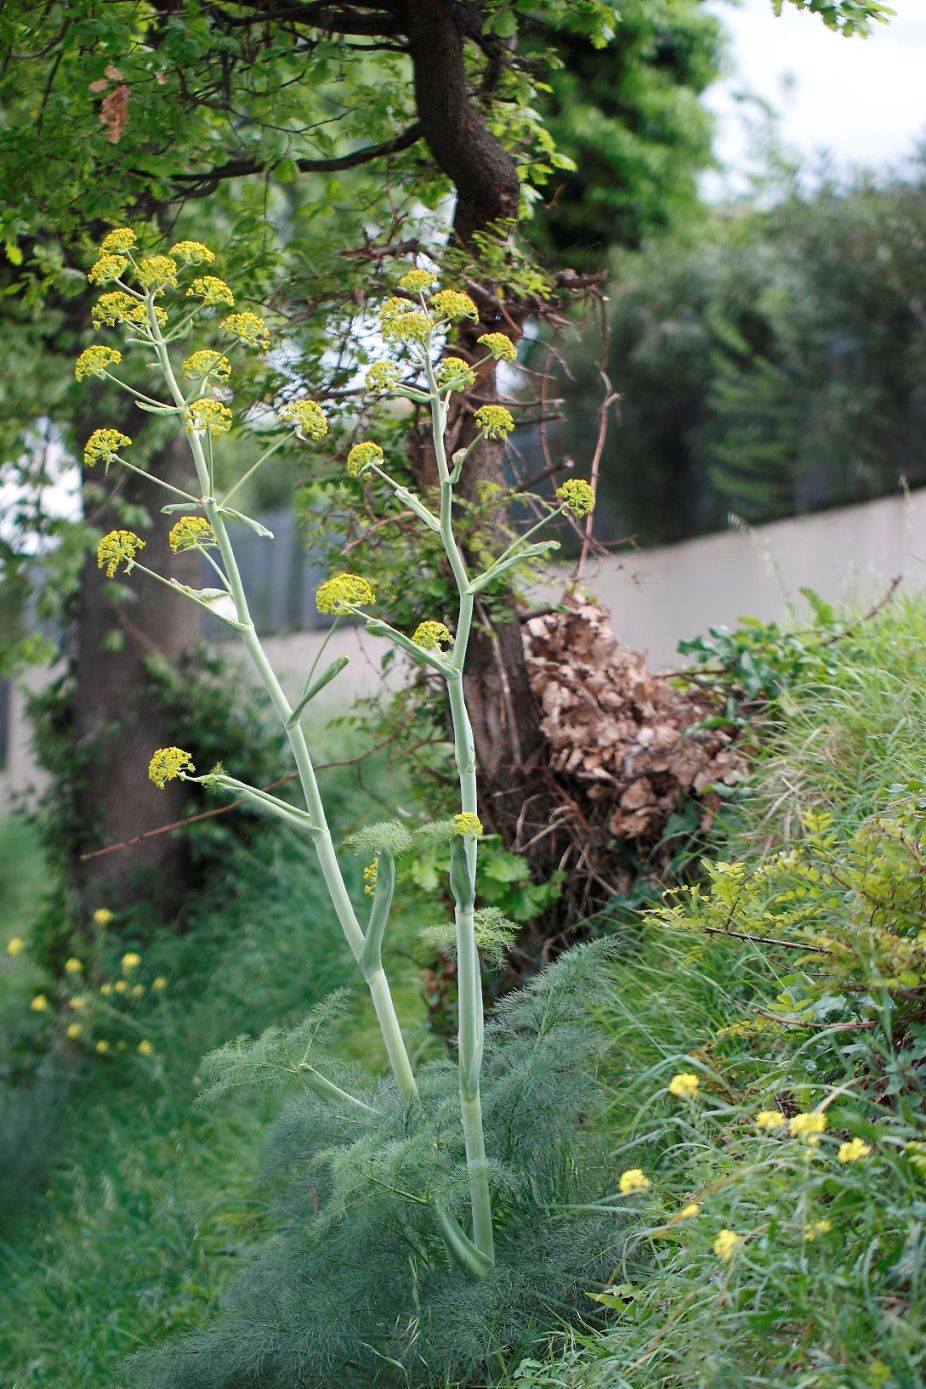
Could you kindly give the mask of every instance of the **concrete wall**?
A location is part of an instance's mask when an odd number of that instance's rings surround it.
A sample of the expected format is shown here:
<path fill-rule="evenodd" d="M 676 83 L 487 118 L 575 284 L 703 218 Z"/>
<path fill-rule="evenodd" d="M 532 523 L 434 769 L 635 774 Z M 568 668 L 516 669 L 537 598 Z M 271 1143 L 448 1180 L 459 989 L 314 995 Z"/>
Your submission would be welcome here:
<path fill-rule="evenodd" d="M 611 611 L 614 628 L 626 644 L 648 651 L 652 665 L 675 666 L 677 641 L 704 632 L 709 625 L 734 625 L 741 615 L 780 620 L 805 611 L 799 589 L 807 585 L 831 603 L 871 603 L 881 596 L 894 576 L 903 575 L 905 591 L 914 591 L 926 584 L 926 491 L 772 524 L 749 532 L 735 530 L 641 553 L 626 552 L 594 563 L 585 577 L 585 586 Z M 350 629 L 337 632 L 327 647 L 323 662 L 345 653 L 351 663 L 320 697 L 319 707 L 344 712 L 355 697 L 376 689 L 381 642 Z M 24 714 L 24 688 L 11 693 L 8 766 L 0 775 L 0 811 L 37 781 Z M 265 644 L 289 694 L 297 696 L 325 634 L 314 630 L 293 635 L 268 637 Z M 27 685 L 35 689 L 51 677 L 49 672 L 31 671 Z M 558 597 L 561 589 L 553 584 L 544 590 L 547 600 Z M 402 678 L 398 667 L 391 678 L 394 684 Z"/>

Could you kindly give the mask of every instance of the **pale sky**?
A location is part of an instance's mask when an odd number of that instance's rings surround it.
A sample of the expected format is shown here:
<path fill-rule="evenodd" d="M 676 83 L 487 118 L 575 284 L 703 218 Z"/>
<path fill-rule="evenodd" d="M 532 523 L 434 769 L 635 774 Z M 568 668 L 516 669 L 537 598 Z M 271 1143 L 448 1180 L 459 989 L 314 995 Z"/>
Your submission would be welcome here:
<path fill-rule="evenodd" d="M 707 102 L 720 116 L 716 149 L 721 161 L 741 171 L 748 163 L 748 141 L 743 130 L 742 107 L 735 94 L 751 91 L 769 100 L 781 116 L 779 131 L 786 142 L 811 160 L 822 149 L 832 153 L 841 169 L 854 164 L 875 168 L 904 160 L 920 137 L 926 139 L 926 0 L 892 0 L 897 17 L 865 39 L 847 39 L 825 28 L 819 17 L 786 4 L 780 18 L 774 16 L 771 0 L 710 0 L 709 7 L 722 21 L 730 34 L 735 75 L 711 90 Z M 713 177 L 707 189 L 713 193 L 717 185 Z"/>

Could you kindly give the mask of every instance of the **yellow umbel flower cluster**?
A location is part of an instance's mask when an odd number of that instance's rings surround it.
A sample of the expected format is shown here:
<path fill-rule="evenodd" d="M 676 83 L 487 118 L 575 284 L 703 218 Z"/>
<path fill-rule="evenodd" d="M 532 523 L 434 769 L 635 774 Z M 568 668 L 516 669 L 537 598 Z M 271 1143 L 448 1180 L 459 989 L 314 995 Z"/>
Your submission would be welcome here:
<path fill-rule="evenodd" d="M 409 293 L 418 294 L 425 294 L 436 281 L 436 277 L 430 271 L 418 268 L 413 268 L 405 273 L 398 281 L 398 287 Z"/>
<path fill-rule="evenodd" d="M 677 1098 L 690 1098 L 696 1094 L 700 1086 L 700 1078 L 696 1073 L 677 1073 L 671 1080 L 668 1087 L 669 1093 Z"/>
<path fill-rule="evenodd" d="M 87 279 L 93 285 L 105 283 L 117 279 L 122 273 L 126 266 L 126 262 L 123 257 L 113 254 L 108 254 L 100 257 L 87 273 Z"/>
<path fill-rule="evenodd" d="M 479 838 L 483 833 L 483 826 L 478 816 L 470 812 L 462 812 L 452 817 L 457 834 L 464 836 L 469 835 Z"/>
<path fill-rule="evenodd" d="M 217 436 L 229 431 L 232 424 L 232 414 L 229 408 L 216 398 L 204 397 L 191 403 L 186 412 L 186 420 L 190 428 L 197 433 L 206 433 L 212 436 Z"/>
<path fill-rule="evenodd" d="M 814 1137 L 823 1133 L 827 1125 L 827 1117 L 825 1113 L 820 1111 L 807 1112 L 793 1116 L 788 1123 L 789 1132 L 792 1137 L 800 1137 L 805 1138 Z"/>
<path fill-rule="evenodd" d="M 146 289 L 161 292 L 168 287 L 177 287 L 178 265 L 169 255 L 155 255 L 140 260 L 136 271 L 138 280 Z"/>
<path fill-rule="evenodd" d="M 124 291 L 117 290 L 104 293 L 92 308 L 91 317 L 94 328 L 105 326 L 113 326 L 119 323 L 137 323 L 145 321 L 145 305 Z"/>
<path fill-rule="evenodd" d="M 451 645 L 453 640 L 452 635 L 446 625 L 442 622 L 431 620 L 425 620 L 417 626 L 412 636 L 412 641 L 418 646 L 425 650 L 441 650 L 443 645 Z"/>
<path fill-rule="evenodd" d="M 317 402 L 307 398 L 302 398 L 289 403 L 280 410 L 280 420 L 292 424 L 298 437 L 305 440 L 320 441 L 328 432 L 328 422 L 324 412 Z"/>
<path fill-rule="evenodd" d="M 743 1237 L 728 1229 L 722 1229 L 717 1236 L 713 1244 L 713 1251 L 723 1262 L 729 1262 L 738 1248 L 743 1242 Z"/>
<path fill-rule="evenodd" d="M 369 864 L 365 865 L 363 869 L 364 893 L 371 896 L 375 895 L 375 890 L 378 877 L 378 858 L 374 858 Z"/>
<path fill-rule="evenodd" d="M 122 354 L 118 350 L 99 344 L 95 344 L 83 350 L 76 360 L 74 370 L 75 380 L 80 381 L 89 376 L 101 378 L 105 375 L 107 367 L 118 365 L 122 360 Z"/>
<path fill-rule="evenodd" d="M 644 1173 L 641 1168 L 624 1170 L 619 1180 L 619 1190 L 622 1195 L 627 1195 L 646 1190 L 652 1186 L 651 1180 Z"/>
<path fill-rule="evenodd" d="M 571 513 L 577 517 L 584 517 L 591 513 L 594 508 L 595 500 L 594 491 L 588 482 L 583 479 L 568 479 L 556 489 L 556 495 Z"/>
<path fill-rule="evenodd" d="M 372 364 L 366 373 L 365 384 L 368 391 L 379 394 L 387 393 L 395 390 L 399 382 L 399 370 L 397 364 L 386 360 L 382 360 Z"/>
<path fill-rule="evenodd" d="M 477 320 L 479 315 L 477 306 L 469 295 L 453 290 L 441 290 L 433 296 L 430 301 L 431 307 L 440 317 L 455 320 L 466 318 Z"/>
<path fill-rule="evenodd" d="M 215 260 L 215 255 L 210 249 L 200 242 L 189 240 L 180 240 L 169 249 L 169 256 L 182 261 L 187 265 L 213 264 Z"/>
<path fill-rule="evenodd" d="M 207 548 L 215 545 L 216 539 L 213 527 L 205 517 L 194 515 L 179 518 L 170 529 L 168 537 L 170 548 L 173 553 L 181 553 L 196 547 Z"/>
<path fill-rule="evenodd" d="M 218 324 L 220 328 L 232 334 L 248 345 L 267 350 L 270 344 L 270 335 L 267 326 L 259 316 L 249 311 L 229 315 Z"/>
<path fill-rule="evenodd" d="M 348 474 L 353 477 L 359 477 L 368 467 L 381 464 L 384 459 L 384 452 L 379 445 L 371 441 L 363 441 L 353 446 L 349 452 L 346 464 Z"/>
<path fill-rule="evenodd" d="M 432 328 L 432 321 L 426 313 L 415 310 L 407 300 L 392 296 L 384 302 L 380 312 L 381 331 L 386 339 L 402 342 L 421 342 L 427 338 Z"/>
<path fill-rule="evenodd" d="M 757 1113 L 755 1117 L 755 1125 L 762 1130 L 771 1131 L 780 1127 L 784 1124 L 785 1120 L 784 1116 L 779 1109 L 773 1109 L 771 1110 L 762 1110 Z"/>
<path fill-rule="evenodd" d="M 97 548 L 98 568 L 105 569 L 106 577 L 113 579 L 121 563 L 125 563 L 125 573 L 130 572 L 136 553 L 147 543 L 136 534 L 127 530 L 118 529 L 109 532 L 100 541 Z"/>
<path fill-rule="evenodd" d="M 105 254 L 124 254 L 136 245 L 137 237 L 133 229 L 126 227 L 114 229 L 105 235 L 100 245 L 100 251 Z"/>
<path fill-rule="evenodd" d="M 98 462 L 110 463 L 117 457 L 120 448 L 132 445 L 132 438 L 117 430 L 110 428 L 102 428 L 94 431 L 86 441 L 83 452 L 83 461 L 85 466 L 92 467 Z"/>
<path fill-rule="evenodd" d="M 187 297 L 199 297 L 205 306 L 215 306 L 234 307 L 235 301 L 233 292 L 228 284 L 223 280 L 214 276 L 205 276 L 194 279 L 186 292 Z"/>
<path fill-rule="evenodd" d="M 350 612 L 353 608 L 370 604 L 375 602 L 375 593 L 368 581 L 358 575 L 347 572 L 343 572 L 328 579 L 319 586 L 316 595 L 316 605 L 319 613 L 340 615 Z"/>
<path fill-rule="evenodd" d="M 202 381 L 211 376 L 218 383 L 227 383 L 231 373 L 231 363 L 223 353 L 204 348 L 193 353 L 182 362 L 181 370 L 186 379 Z"/>
<path fill-rule="evenodd" d="M 438 365 L 436 372 L 436 380 L 439 388 L 454 391 L 461 391 L 474 384 L 476 379 L 476 375 L 470 364 L 460 357 L 450 356 L 443 359 Z"/>
<path fill-rule="evenodd" d="M 515 361 L 517 357 L 517 350 L 514 343 L 505 335 L 497 332 L 480 335 L 476 341 L 485 347 L 495 360 Z"/>
<path fill-rule="evenodd" d="M 167 782 L 179 777 L 184 778 L 186 774 L 196 772 L 189 752 L 174 746 L 156 749 L 149 762 L 148 777 L 160 789 L 164 789 Z M 123 969 L 128 970 L 136 967 L 140 962 L 140 956 L 131 952 L 123 956 L 122 963 Z"/>
<path fill-rule="evenodd" d="M 837 1152 L 837 1160 L 841 1163 L 851 1163 L 865 1158 L 870 1155 L 872 1151 L 871 1147 L 860 1138 L 857 1137 L 849 1141 L 841 1143 Z"/>
<path fill-rule="evenodd" d="M 22 937 L 15 936 L 8 941 L 6 948 L 8 954 L 15 959 L 24 949 L 25 943 Z"/>
<path fill-rule="evenodd" d="M 813 1243 L 821 1235 L 829 1233 L 832 1228 L 832 1222 L 827 1219 L 819 1219 L 808 1226 L 804 1234 L 804 1240 L 808 1243 Z"/>
<path fill-rule="evenodd" d="M 476 426 L 484 435 L 488 439 L 504 439 L 515 429 L 515 422 L 509 410 L 505 407 L 498 405 L 486 405 L 477 410 L 474 417 Z"/>

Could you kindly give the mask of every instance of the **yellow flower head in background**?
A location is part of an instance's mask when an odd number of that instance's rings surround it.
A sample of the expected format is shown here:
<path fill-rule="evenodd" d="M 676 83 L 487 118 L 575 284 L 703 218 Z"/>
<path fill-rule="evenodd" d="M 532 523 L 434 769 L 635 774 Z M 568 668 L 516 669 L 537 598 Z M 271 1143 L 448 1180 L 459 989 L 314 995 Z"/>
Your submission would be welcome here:
<path fill-rule="evenodd" d="M 713 1244 L 713 1252 L 725 1262 L 729 1262 L 739 1246 L 743 1241 L 743 1237 L 728 1229 L 722 1229 L 717 1236 Z"/>
<path fill-rule="evenodd" d="M 365 865 L 363 869 L 364 893 L 371 896 L 375 895 L 375 890 L 378 877 L 378 868 L 379 862 L 378 858 L 374 858 L 369 864 Z"/>
<path fill-rule="evenodd" d="M 152 989 L 158 992 L 160 992 L 167 988 L 168 984 L 167 978 L 163 976 L 156 976 L 152 983 Z"/>
<path fill-rule="evenodd" d="M 352 477 L 358 477 L 369 467 L 381 464 L 384 459 L 384 452 L 379 445 L 371 441 L 363 441 L 353 446 L 349 452 L 346 463 L 347 472 Z"/>
<path fill-rule="evenodd" d="M 122 354 L 117 350 L 104 345 L 94 344 L 82 351 L 76 360 L 74 370 L 75 380 L 80 381 L 89 376 L 102 378 L 108 367 L 119 364 L 122 360 Z"/>
<path fill-rule="evenodd" d="M 65 971 L 70 974 L 77 974 L 82 972 L 83 966 L 81 960 L 75 957 L 71 957 L 66 960 L 64 967 Z"/>
<path fill-rule="evenodd" d="M 515 429 L 515 422 L 509 410 L 505 407 L 497 405 L 487 405 L 476 410 L 474 418 L 476 426 L 488 439 L 504 439 Z"/>
<path fill-rule="evenodd" d="M 177 263 L 168 255 L 156 255 L 141 260 L 138 264 L 137 271 L 137 277 L 139 281 L 146 289 L 161 293 L 165 288 L 177 286 Z"/>
<path fill-rule="evenodd" d="M 442 389 L 448 389 L 452 391 L 462 391 L 475 383 L 476 375 L 469 363 L 456 355 L 443 358 L 438 365 L 435 373 L 438 386 Z"/>
<path fill-rule="evenodd" d="M 411 294 L 422 294 L 427 292 L 436 281 L 436 276 L 428 270 L 417 268 L 413 268 L 405 273 L 398 281 L 398 287 Z"/>
<path fill-rule="evenodd" d="M 811 1243 L 815 1241 L 819 1236 L 830 1232 L 832 1228 L 832 1222 L 827 1219 L 820 1219 L 809 1225 L 805 1231 L 804 1236 L 805 1242 Z"/>
<path fill-rule="evenodd" d="M 517 359 L 517 349 L 514 343 L 506 335 L 496 332 L 481 335 L 477 338 L 477 342 L 485 347 L 495 360 L 501 360 L 512 362 Z"/>
<path fill-rule="evenodd" d="M 40 993 L 33 997 L 30 1004 L 30 1010 L 37 1012 L 45 1012 L 48 1008 L 48 1001 L 46 996 Z"/>
<path fill-rule="evenodd" d="M 213 264 L 215 260 L 215 254 L 202 243 L 190 240 L 181 240 L 170 247 L 169 254 L 172 258 L 181 260 L 187 265 Z"/>
<path fill-rule="evenodd" d="M 86 1008 L 88 1001 L 87 997 L 83 995 L 76 995 L 69 999 L 69 1007 L 74 1011 L 79 1012 Z"/>
<path fill-rule="evenodd" d="M 7 942 L 6 950 L 9 955 L 14 958 L 18 956 L 22 951 L 25 943 L 22 937 L 14 936 Z"/>
<path fill-rule="evenodd" d="M 131 995 L 136 998 L 144 996 L 146 990 L 144 985 L 140 983 L 137 983 L 131 987 Z"/>
<path fill-rule="evenodd" d="M 136 969 L 141 963 L 141 957 L 139 953 L 130 951 L 125 953 L 121 960 L 122 969 L 127 972 Z"/>
<path fill-rule="evenodd" d="M 444 623 L 432 620 L 426 620 L 417 626 L 412 636 L 412 641 L 418 646 L 425 650 L 434 651 L 440 651 L 443 645 L 450 646 L 453 641 L 452 634 Z"/>
<path fill-rule="evenodd" d="M 220 322 L 219 327 L 232 334 L 245 344 L 263 349 L 269 348 L 270 342 L 269 330 L 264 322 L 258 315 L 248 311 L 229 315 Z"/>
<path fill-rule="evenodd" d="M 174 746 L 156 749 L 149 762 L 148 777 L 160 789 L 164 789 L 166 782 L 196 771 L 189 752 Z"/>
<path fill-rule="evenodd" d="M 100 994 L 105 997 L 107 997 L 111 995 L 113 991 L 113 983 L 106 981 L 100 987 Z"/>
<path fill-rule="evenodd" d="M 231 362 L 223 353 L 204 348 L 193 353 L 182 362 L 181 371 L 188 380 L 197 380 L 202 381 L 209 377 L 222 384 L 229 380 L 231 372 Z"/>
<path fill-rule="evenodd" d="M 98 568 L 105 569 L 106 576 L 110 579 L 114 577 L 120 565 L 124 562 L 126 574 L 130 572 L 137 552 L 144 547 L 146 542 L 133 532 L 119 529 L 111 531 L 100 540 L 97 549 Z"/>
<path fill-rule="evenodd" d="M 211 276 L 203 276 L 193 280 L 186 292 L 187 296 L 199 298 L 204 306 L 217 307 L 235 307 L 235 301 L 234 294 L 229 285 L 219 277 Z"/>
<path fill-rule="evenodd" d="M 577 517 L 583 517 L 591 513 L 594 508 L 595 500 L 594 490 L 586 480 L 576 478 L 567 480 L 556 489 L 556 495 L 572 514 Z"/>
<path fill-rule="evenodd" d="M 216 539 L 213 527 L 206 518 L 196 515 L 190 515 L 179 518 L 170 529 L 168 537 L 170 548 L 173 553 L 180 553 L 197 547 L 208 548 L 215 545 Z"/>
<path fill-rule="evenodd" d="M 326 415 L 317 402 L 307 398 L 303 398 L 289 403 L 280 410 L 280 420 L 293 425 L 298 438 L 317 442 L 327 435 L 329 426 Z"/>
<path fill-rule="evenodd" d="M 621 1194 L 626 1195 L 646 1190 L 652 1186 L 651 1181 L 640 1168 L 625 1170 L 621 1175 L 619 1182 L 619 1190 Z"/>
<path fill-rule="evenodd" d="M 794 1116 L 787 1122 L 790 1136 L 807 1138 L 821 1134 L 825 1131 L 827 1124 L 827 1115 L 821 1111 L 806 1112 Z"/>
<path fill-rule="evenodd" d="M 104 254 L 124 254 L 137 244 L 137 236 L 133 229 L 126 227 L 115 229 L 106 234 L 100 244 L 100 251 Z"/>
<path fill-rule="evenodd" d="M 93 913 L 92 919 L 95 925 L 106 926 L 113 920 L 113 912 L 107 908 L 97 908 Z"/>
<path fill-rule="evenodd" d="M 676 1218 L 678 1220 L 691 1218 L 698 1214 L 700 1210 L 700 1202 L 691 1202 L 682 1207 L 678 1212 Z"/>
<path fill-rule="evenodd" d="M 345 614 L 355 607 L 368 605 L 375 602 L 375 592 L 367 580 L 356 574 L 345 572 L 334 576 L 323 582 L 319 587 L 316 594 L 316 605 L 319 612 L 325 614 Z"/>
<path fill-rule="evenodd" d="M 760 1110 L 755 1117 L 755 1123 L 758 1128 L 769 1131 L 779 1128 L 785 1123 L 785 1118 L 779 1109 Z"/>
<path fill-rule="evenodd" d="M 207 434 L 214 437 L 229 431 L 233 421 L 231 410 L 218 399 L 211 397 L 204 397 L 191 403 L 186 412 L 186 419 L 190 428 L 197 433 Z"/>
<path fill-rule="evenodd" d="M 842 1163 L 851 1163 L 869 1156 L 873 1150 L 861 1138 L 857 1137 L 841 1144 L 837 1152 L 837 1160 Z"/>
<path fill-rule="evenodd" d="M 118 278 L 126 268 L 126 262 L 124 258 L 118 255 L 108 254 L 100 257 L 87 273 L 87 278 L 90 283 L 95 285 L 109 282 Z"/>
<path fill-rule="evenodd" d="M 95 1049 L 98 1054 L 103 1055 L 109 1052 L 110 1048 L 110 1043 L 104 1039 L 99 1039 L 95 1045 Z"/>
<path fill-rule="evenodd" d="M 399 369 L 396 363 L 386 360 L 382 360 L 372 364 L 367 371 L 365 381 L 366 389 L 373 393 L 382 394 L 395 390 L 399 383 Z"/>
<path fill-rule="evenodd" d="M 153 1044 L 147 1039 L 142 1039 L 138 1044 L 137 1050 L 140 1055 L 145 1056 L 149 1056 L 153 1054 L 154 1050 Z"/>
<path fill-rule="evenodd" d="M 697 1074 L 689 1072 L 675 1074 L 669 1083 L 668 1090 L 671 1095 L 678 1098 L 689 1098 L 695 1095 L 700 1087 L 700 1079 Z"/>
<path fill-rule="evenodd" d="M 100 461 L 108 464 L 117 458 L 119 450 L 132 444 L 132 439 L 118 430 L 110 428 L 102 428 L 94 431 L 85 443 L 83 454 L 83 463 L 90 468 Z"/>
<path fill-rule="evenodd" d="M 77 1040 L 82 1034 L 84 1029 L 82 1024 L 78 1022 L 71 1022 L 66 1029 L 66 1035 L 69 1040 Z"/>
<path fill-rule="evenodd" d="M 431 300 L 431 308 L 443 318 L 454 320 L 466 318 L 477 320 L 479 315 L 477 306 L 471 297 L 467 294 L 448 289 L 436 293 Z"/>
<path fill-rule="evenodd" d="M 116 993 L 122 994 L 126 993 L 128 989 L 128 985 L 126 981 L 121 978 L 114 983 L 113 988 Z"/>
<path fill-rule="evenodd" d="M 464 836 L 470 835 L 477 838 L 483 834 L 483 826 L 478 816 L 470 812 L 460 812 L 453 817 L 454 824 L 457 834 Z"/>

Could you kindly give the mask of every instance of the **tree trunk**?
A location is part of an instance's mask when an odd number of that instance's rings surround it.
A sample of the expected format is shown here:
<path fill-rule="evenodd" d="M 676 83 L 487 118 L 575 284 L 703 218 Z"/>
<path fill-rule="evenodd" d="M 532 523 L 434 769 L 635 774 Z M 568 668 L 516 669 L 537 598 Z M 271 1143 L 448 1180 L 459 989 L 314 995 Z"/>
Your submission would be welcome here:
<path fill-rule="evenodd" d="M 125 840 L 180 817 L 188 794 L 179 780 L 159 791 L 147 778 L 147 765 L 153 749 L 174 741 L 146 670 L 146 660 L 154 654 L 172 662 L 193 646 L 199 636 L 199 608 L 140 573 L 108 581 L 97 567 L 95 554 L 85 562 L 78 604 L 75 664 L 74 726 L 78 753 L 87 768 L 77 790 L 77 810 L 93 848 Z M 165 917 L 176 914 L 183 901 L 189 873 L 183 836 L 162 834 L 126 849 L 82 861 L 78 871 L 78 889 L 83 920 L 97 907 L 123 907 L 139 890 Z M 132 527 L 146 540 L 143 562 L 157 572 L 197 586 L 201 581 L 198 554 L 171 555 L 167 540 L 168 520 L 159 513 L 158 488 L 126 470 L 116 478 L 119 501 L 146 508 L 152 522 Z M 148 466 L 166 481 L 188 486 L 190 465 L 185 440 L 169 440 Z M 103 531 L 123 526 L 113 495 L 89 519 Z"/>

